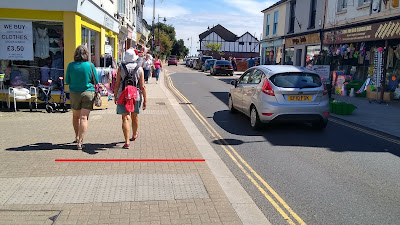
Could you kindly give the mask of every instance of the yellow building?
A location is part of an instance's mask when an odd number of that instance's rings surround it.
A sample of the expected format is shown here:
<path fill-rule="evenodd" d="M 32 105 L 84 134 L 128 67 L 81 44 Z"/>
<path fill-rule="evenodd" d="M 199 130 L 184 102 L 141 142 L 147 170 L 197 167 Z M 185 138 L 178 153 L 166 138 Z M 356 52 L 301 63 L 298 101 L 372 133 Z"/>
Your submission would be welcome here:
<path fill-rule="evenodd" d="M 29 86 L 51 79 L 55 82 L 61 83 L 59 77 L 63 77 L 68 64 L 73 61 L 74 50 L 80 45 L 86 45 L 90 52 L 92 61 L 97 68 L 105 65 L 101 61 L 107 53 L 117 59 L 119 23 L 117 19 L 93 1 L 87 0 L 1 0 L 0 5 L 0 72 L 5 74 L 4 84 L 6 88 L 14 82 L 24 82 L 24 86 Z M 20 80 L 12 80 L 17 75 L 21 76 Z"/>

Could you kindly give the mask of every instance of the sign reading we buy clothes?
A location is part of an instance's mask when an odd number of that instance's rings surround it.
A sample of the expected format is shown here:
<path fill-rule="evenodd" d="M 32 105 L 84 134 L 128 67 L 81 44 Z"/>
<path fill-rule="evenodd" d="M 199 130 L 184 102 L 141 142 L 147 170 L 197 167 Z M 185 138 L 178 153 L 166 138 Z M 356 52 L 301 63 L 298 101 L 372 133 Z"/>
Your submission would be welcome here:
<path fill-rule="evenodd" d="M 4 20 L 0 20 L 0 59 L 7 60 L 33 60 L 34 56 L 33 49 L 33 38 L 32 21 L 20 21 Z"/>

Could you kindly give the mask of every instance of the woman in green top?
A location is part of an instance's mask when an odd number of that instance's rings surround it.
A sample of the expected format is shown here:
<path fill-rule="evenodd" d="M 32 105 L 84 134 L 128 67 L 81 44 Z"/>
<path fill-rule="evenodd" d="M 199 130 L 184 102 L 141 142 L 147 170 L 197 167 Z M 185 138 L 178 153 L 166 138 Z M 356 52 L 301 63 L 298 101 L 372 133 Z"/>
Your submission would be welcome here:
<path fill-rule="evenodd" d="M 93 76 L 98 84 L 98 79 L 96 75 L 95 67 L 89 60 L 89 53 L 87 47 L 82 45 L 77 47 L 74 54 L 74 62 L 70 63 L 67 68 L 65 82 L 69 85 L 70 93 L 70 98 L 71 106 L 73 113 L 73 124 L 77 145 L 78 150 L 82 150 L 83 145 L 82 144 L 85 133 L 87 129 L 88 119 L 90 112 L 93 108 L 94 95 L 95 91 L 93 83 L 94 83 Z"/>

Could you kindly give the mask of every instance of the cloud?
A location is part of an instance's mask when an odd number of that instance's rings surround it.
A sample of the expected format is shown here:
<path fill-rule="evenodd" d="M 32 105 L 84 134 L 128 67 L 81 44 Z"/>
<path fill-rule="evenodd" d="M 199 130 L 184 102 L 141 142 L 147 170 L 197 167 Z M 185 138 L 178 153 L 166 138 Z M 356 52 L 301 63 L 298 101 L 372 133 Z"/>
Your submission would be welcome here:
<path fill-rule="evenodd" d="M 215 25 L 220 24 L 238 36 L 242 35 L 247 31 L 259 39 L 263 29 L 263 14 L 259 12 L 275 2 L 271 1 L 258 2 L 253 0 L 222 0 L 227 3 L 221 7 L 220 1 L 215 1 L 219 6 L 212 10 L 207 10 L 208 6 L 204 5 L 207 4 L 213 4 L 213 1 L 208 1 L 200 8 L 197 6 L 191 8 L 185 1 L 177 0 L 169 0 L 162 3 L 156 1 L 155 23 L 157 20 L 157 16 L 158 14 L 163 17 L 167 17 L 167 22 L 166 23 L 175 27 L 177 39 L 183 39 L 186 47 L 190 49 L 191 43 L 192 45 L 191 55 L 197 54 L 196 49 L 199 49 L 199 34 L 207 30 L 207 27 L 211 27 Z M 153 8 L 152 1 L 146 1 L 146 5 L 144 9 L 144 17 L 147 21 L 149 25 L 152 23 Z M 225 7 L 227 5 L 227 9 L 222 14 L 220 10 Z"/>
<path fill-rule="evenodd" d="M 226 4 L 230 5 L 230 6 L 235 8 L 242 12 L 244 12 L 253 15 L 258 16 L 262 13 L 260 12 L 265 9 L 275 3 L 277 2 L 275 1 L 265 1 L 261 2 L 252 0 L 223 0 Z"/>

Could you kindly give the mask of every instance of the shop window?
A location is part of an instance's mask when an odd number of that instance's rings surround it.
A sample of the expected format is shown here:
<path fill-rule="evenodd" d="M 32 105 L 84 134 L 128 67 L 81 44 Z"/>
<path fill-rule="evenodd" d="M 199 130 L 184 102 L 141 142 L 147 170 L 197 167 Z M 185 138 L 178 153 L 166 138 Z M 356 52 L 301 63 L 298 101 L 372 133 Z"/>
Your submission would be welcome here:
<path fill-rule="evenodd" d="M 28 38 L 16 45 L 12 44 L 8 48 L 12 53 L 9 52 L 1 54 L 0 67 L 0 73 L 5 73 L 4 83 L 6 88 L 11 87 L 29 87 L 29 86 L 47 83 L 52 85 L 53 90 L 58 90 L 61 86 L 61 82 L 60 77 L 64 78 L 64 57 L 63 26 L 63 22 L 37 21 L 15 21 L 15 23 L 26 23 L 22 26 L 30 28 L 19 31 Z M 14 21 L 8 19 L 7 23 L 12 24 Z M 18 54 L 18 58 L 14 57 Z"/>
<path fill-rule="evenodd" d="M 306 49 L 306 55 L 305 64 L 307 68 L 311 69 L 313 65 L 315 65 L 317 61 L 318 56 L 321 50 L 319 45 L 315 46 L 307 46 Z"/>
<path fill-rule="evenodd" d="M 98 66 L 100 63 L 100 36 L 99 32 L 94 31 L 84 27 L 82 27 L 82 45 L 84 45 L 88 48 L 90 56 L 91 56 L 91 62 L 96 66 Z"/>
<path fill-rule="evenodd" d="M 286 48 L 285 51 L 285 65 L 293 65 L 294 63 L 293 64 L 294 54 L 294 47 L 290 48 Z"/>

